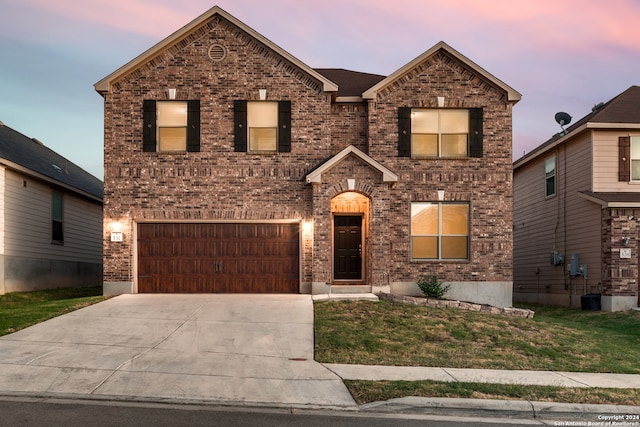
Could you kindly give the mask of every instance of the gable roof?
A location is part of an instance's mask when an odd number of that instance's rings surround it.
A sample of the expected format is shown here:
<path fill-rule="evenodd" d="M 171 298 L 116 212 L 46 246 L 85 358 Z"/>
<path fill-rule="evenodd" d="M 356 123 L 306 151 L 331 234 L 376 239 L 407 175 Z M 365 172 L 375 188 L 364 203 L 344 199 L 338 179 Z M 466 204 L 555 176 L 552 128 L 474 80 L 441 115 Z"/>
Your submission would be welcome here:
<path fill-rule="evenodd" d="M 40 141 L 28 137 L 0 122 L 0 163 L 26 174 L 67 188 L 101 202 L 103 197 L 103 182 L 62 156 L 45 146 Z"/>
<path fill-rule="evenodd" d="M 443 50 L 451 55 L 506 92 L 508 101 L 513 102 L 518 102 L 521 98 L 521 94 L 463 55 L 444 42 L 441 41 L 425 52 L 390 75 L 386 78 L 367 90 L 361 95 L 365 99 L 375 99 L 378 91 L 391 84 L 413 69 L 428 58 L 436 54 L 438 51 Z"/>
<path fill-rule="evenodd" d="M 322 174 L 330 169 L 351 154 L 359 158 L 373 169 L 381 173 L 383 177 L 383 182 L 397 182 L 398 178 L 397 175 L 354 146 L 350 145 L 315 169 L 306 176 L 306 183 L 318 183 L 322 182 Z"/>
<path fill-rule="evenodd" d="M 573 124 L 566 128 L 565 132 L 558 133 L 548 140 L 533 150 L 514 162 L 514 169 L 545 153 L 550 149 L 569 140 L 580 133 L 587 129 L 627 129 L 631 128 L 640 129 L 640 86 L 631 86 L 626 90 L 605 103 L 598 104 L 593 108 L 591 112 L 580 119 Z"/>
<path fill-rule="evenodd" d="M 216 15 L 218 15 L 229 21 L 236 26 L 310 75 L 319 80 L 322 84 L 325 92 L 336 92 L 338 89 L 337 85 L 254 30 L 225 11 L 218 6 L 215 6 L 169 36 L 112 73 L 102 79 L 94 85 L 95 90 L 101 94 L 106 93 L 110 90 L 111 82 L 115 81 L 149 61 L 163 50 L 175 44 L 198 28 Z"/>
<path fill-rule="evenodd" d="M 337 96 L 340 98 L 354 97 L 354 101 L 361 100 L 362 95 L 365 91 L 386 78 L 385 76 L 380 75 L 354 71 L 338 68 L 316 68 L 315 70 L 338 85 L 338 91 Z"/>

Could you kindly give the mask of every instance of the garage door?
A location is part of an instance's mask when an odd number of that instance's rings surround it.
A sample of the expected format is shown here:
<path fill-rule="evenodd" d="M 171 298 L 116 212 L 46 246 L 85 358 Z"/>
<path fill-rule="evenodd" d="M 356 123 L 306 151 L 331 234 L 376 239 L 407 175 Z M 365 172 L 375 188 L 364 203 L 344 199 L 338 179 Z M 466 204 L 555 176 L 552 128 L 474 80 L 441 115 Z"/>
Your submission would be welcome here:
<path fill-rule="evenodd" d="M 202 224 L 189 223 L 179 224 L 145 224 L 138 224 L 138 292 L 143 293 L 299 293 L 299 224 L 250 224 L 246 223 Z"/>

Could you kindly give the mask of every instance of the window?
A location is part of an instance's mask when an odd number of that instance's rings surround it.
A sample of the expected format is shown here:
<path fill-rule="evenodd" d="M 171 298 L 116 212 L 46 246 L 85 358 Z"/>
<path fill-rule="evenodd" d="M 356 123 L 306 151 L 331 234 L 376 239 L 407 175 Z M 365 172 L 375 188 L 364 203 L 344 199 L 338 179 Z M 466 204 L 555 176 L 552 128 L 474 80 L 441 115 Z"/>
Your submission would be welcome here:
<path fill-rule="evenodd" d="M 468 110 L 413 109 L 411 115 L 411 152 L 413 157 L 444 157 L 467 156 L 468 148 L 468 135 L 469 121 Z"/>
<path fill-rule="evenodd" d="M 482 157 L 483 151 L 482 144 L 483 108 L 463 109 L 433 109 L 401 107 L 398 112 L 399 126 L 399 156 L 404 157 L 422 158 L 433 157 L 451 158 L 468 157 Z"/>
<path fill-rule="evenodd" d="M 198 100 L 182 101 L 165 101 L 145 100 L 143 106 L 143 152 L 183 152 L 187 151 L 194 152 L 200 151 L 200 104 Z"/>
<path fill-rule="evenodd" d="M 636 136 L 632 136 L 634 137 L 630 137 L 631 151 L 631 180 L 636 181 L 640 180 L 640 137 Z"/>
<path fill-rule="evenodd" d="M 555 186 L 556 164 L 556 160 L 555 155 L 545 160 L 545 196 L 550 196 L 554 195 L 556 190 Z"/>
<path fill-rule="evenodd" d="M 277 152 L 278 109 L 278 104 L 275 102 L 247 102 L 247 109 L 248 145 L 248 152 Z"/>
<path fill-rule="evenodd" d="M 468 259 L 469 255 L 469 203 L 440 203 L 418 202 L 411 205 L 411 258 L 416 259 L 455 259 L 459 260 Z"/>
<path fill-rule="evenodd" d="M 234 105 L 235 136 L 234 143 L 234 151 L 238 152 L 263 153 L 291 152 L 291 101 L 257 101 L 235 100 Z"/>
<path fill-rule="evenodd" d="M 62 243 L 64 241 L 63 230 L 63 213 L 64 209 L 63 202 L 63 193 L 55 191 L 52 194 L 52 207 L 51 211 L 52 225 L 51 232 L 52 238 L 52 242 L 58 243 Z"/>
<path fill-rule="evenodd" d="M 187 103 L 178 101 L 157 102 L 157 133 L 158 151 L 186 151 L 187 139 Z"/>

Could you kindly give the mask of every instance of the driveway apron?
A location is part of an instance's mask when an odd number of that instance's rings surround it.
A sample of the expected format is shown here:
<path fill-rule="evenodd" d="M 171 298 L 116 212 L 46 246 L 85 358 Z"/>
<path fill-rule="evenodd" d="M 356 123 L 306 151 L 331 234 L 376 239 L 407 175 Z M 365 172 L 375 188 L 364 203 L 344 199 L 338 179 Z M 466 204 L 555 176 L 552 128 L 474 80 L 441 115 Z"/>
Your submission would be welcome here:
<path fill-rule="evenodd" d="M 331 407 L 355 407 L 355 403 L 339 377 L 313 360 L 313 305 L 310 295 L 292 295 L 136 294 L 119 296 L 0 338 L 0 392 L 34 395 L 69 395 L 96 398 L 170 401 L 240 403 L 252 404 Z"/>

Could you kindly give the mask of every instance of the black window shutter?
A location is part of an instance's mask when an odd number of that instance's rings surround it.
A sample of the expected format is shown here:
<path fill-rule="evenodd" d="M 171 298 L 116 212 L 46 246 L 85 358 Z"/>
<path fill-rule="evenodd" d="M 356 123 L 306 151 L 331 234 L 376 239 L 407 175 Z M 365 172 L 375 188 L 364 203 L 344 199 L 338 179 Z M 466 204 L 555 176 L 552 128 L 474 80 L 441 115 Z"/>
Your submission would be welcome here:
<path fill-rule="evenodd" d="M 200 152 L 200 100 L 189 100 L 187 103 L 187 152 Z"/>
<path fill-rule="evenodd" d="M 278 152 L 291 152 L 291 101 L 278 101 Z"/>
<path fill-rule="evenodd" d="M 630 136 L 620 136 L 619 139 L 619 161 L 618 180 L 622 182 L 628 182 L 631 180 L 630 171 Z"/>
<path fill-rule="evenodd" d="M 411 157 L 411 107 L 400 107 L 398 110 L 398 157 Z"/>
<path fill-rule="evenodd" d="M 143 152 L 156 152 L 156 147 L 157 134 L 156 131 L 156 100 L 143 100 Z"/>
<path fill-rule="evenodd" d="M 483 108 L 473 108 L 469 110 L 470 123 L 469 126 L 469 156 L 472 157 L 479 158 L 483 157 Z"/>
<path fill-rule="evenodd" d="M 247 100 L 234 100 L 234 151 L 239 152 L 247 152 L 247 147 Z"/>

